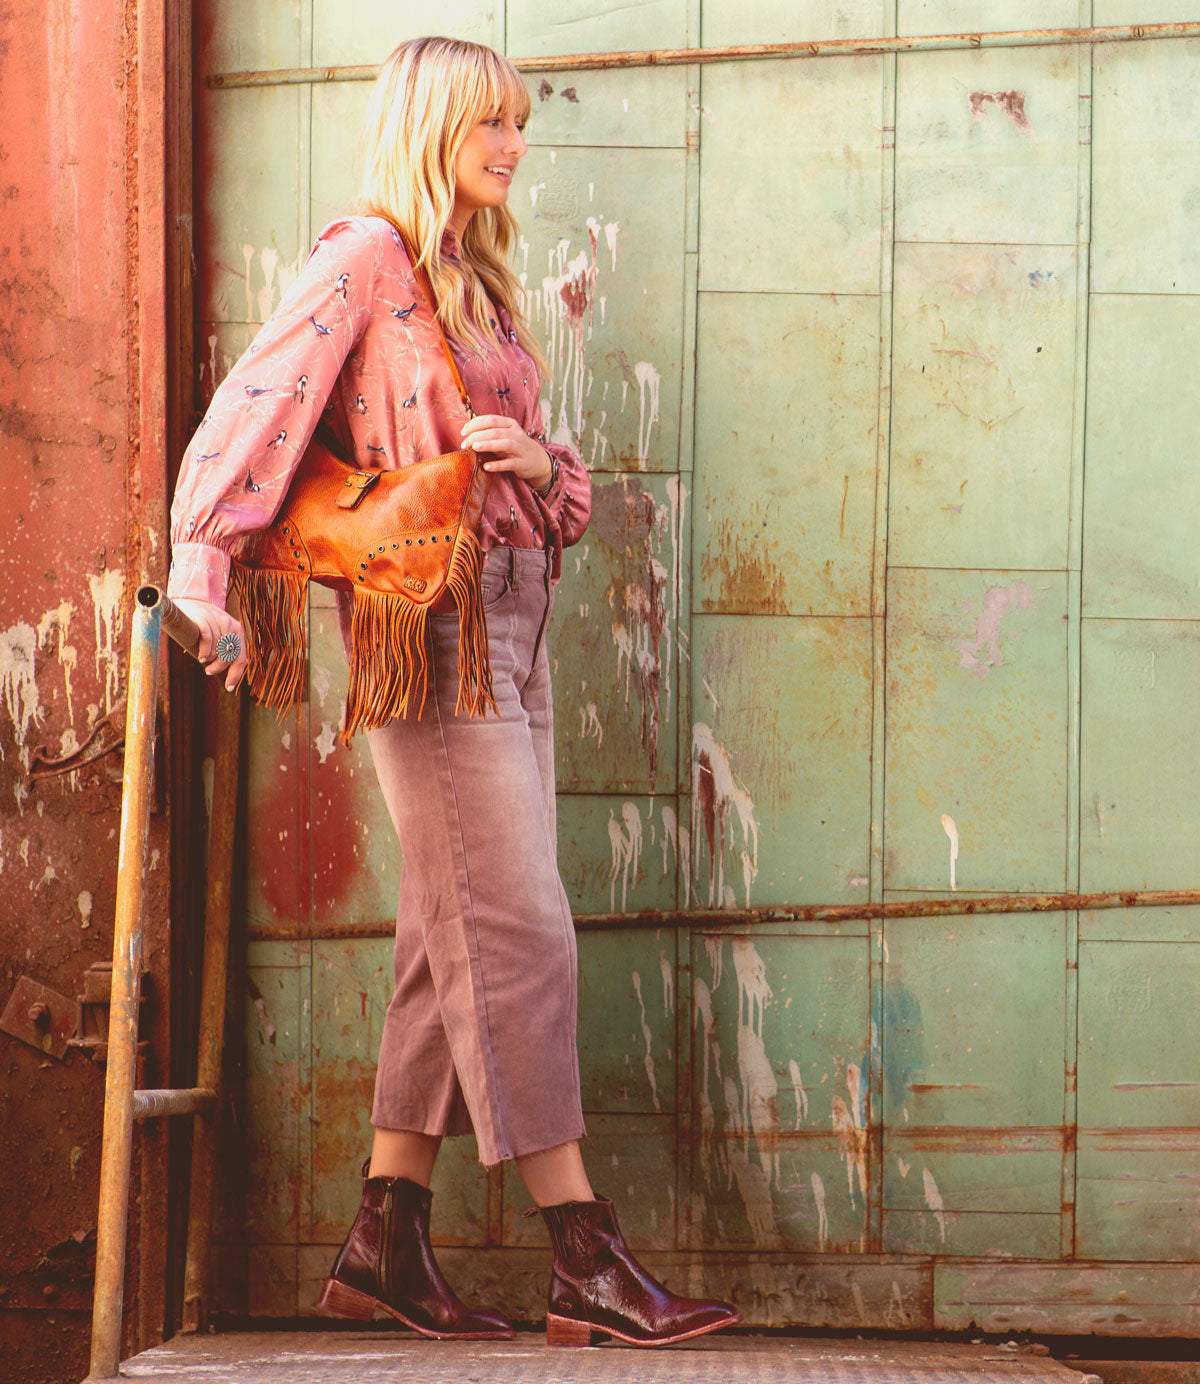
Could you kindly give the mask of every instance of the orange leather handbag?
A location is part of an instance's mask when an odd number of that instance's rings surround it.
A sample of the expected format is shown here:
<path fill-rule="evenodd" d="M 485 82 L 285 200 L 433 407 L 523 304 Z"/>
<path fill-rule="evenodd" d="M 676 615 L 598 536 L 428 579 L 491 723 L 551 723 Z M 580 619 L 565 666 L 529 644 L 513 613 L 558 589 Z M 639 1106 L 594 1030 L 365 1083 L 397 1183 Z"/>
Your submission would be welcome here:
<path fill-rule="evenodd" d="M 427 622 L 431 610 L 457 608 L 459 624 L 458 697 L 455 713 L 484 714 L 494 704 L 481 585 L 482 559 L 476 534 L 490 479 L 473 451 L 461 450 L 391 470 L 359 468 L 337 456 L 332 435 L 322 426 L 307 446 L 274 523 L 243 538 L 230 573 L 247 637 L 248 683 L 254 698 L 283 713 L 302 699 L 307 677 L 307 591 L 309 580 L 350 593 L 353 601 L 349 678 L 342 739 L 423 709 L 429 682 Z M 444 333 L 442 345 L 467 415 L 475 415 Z M 436 323 L 436 307 L 427 275 L 416 271 Z"/>

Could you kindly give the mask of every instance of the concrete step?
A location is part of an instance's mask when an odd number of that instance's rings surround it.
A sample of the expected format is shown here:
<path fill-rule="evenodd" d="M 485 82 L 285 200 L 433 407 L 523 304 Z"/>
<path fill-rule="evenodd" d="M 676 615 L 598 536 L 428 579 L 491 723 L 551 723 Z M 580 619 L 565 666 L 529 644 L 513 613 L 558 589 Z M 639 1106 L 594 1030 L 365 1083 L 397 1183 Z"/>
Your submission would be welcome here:
<path fill-rule="evenodd" d="M 1092 1377 L 1021 1347 L 872 1340 L 819 1339 L 727 1333 L 672 1347 L 649 1350 L 611 1344 L 588 1348 L 550 1348 L 541 1333 L 521 1333 L 513 1342 L 436 1342 L 405 1333 L 334 1331 L 182 1335 L 123 1364 L 122 1375 L 130 1379 L 187 1384 L 395 1384 L 408 1380 L 429 1384 L 619 1384 L 664 1382 L 801 1381 L 805 1384 L 1045 1384 L 1082 1384 Z"/>

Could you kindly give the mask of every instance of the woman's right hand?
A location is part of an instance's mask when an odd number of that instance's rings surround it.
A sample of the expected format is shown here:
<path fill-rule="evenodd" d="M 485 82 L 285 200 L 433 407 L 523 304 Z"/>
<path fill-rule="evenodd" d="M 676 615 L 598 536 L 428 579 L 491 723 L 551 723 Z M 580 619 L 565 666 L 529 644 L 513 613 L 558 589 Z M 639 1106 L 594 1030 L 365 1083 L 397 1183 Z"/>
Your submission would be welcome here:
<path fill-rule="evenodd" d="M 233 692 L 245 674 L 247 666 L 246 637 L 241 623 L 216 604 L 198 599 L 178 598 L 173 603 L 199 627 L 200 638 L 197 656 L 208 676 L 217 676 L 224 673 L 226 690 Z M 238 658 L 229 664 L 216 657 L 217 640 L 224 634 L 232 634 L 239 640 L 240 652 Z"/>

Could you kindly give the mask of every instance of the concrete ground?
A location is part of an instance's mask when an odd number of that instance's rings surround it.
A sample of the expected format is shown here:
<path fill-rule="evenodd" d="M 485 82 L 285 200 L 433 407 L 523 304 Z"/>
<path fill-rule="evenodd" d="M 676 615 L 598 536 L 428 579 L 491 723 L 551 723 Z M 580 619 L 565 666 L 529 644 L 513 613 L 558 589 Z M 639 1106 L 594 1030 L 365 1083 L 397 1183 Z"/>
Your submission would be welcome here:
<path fill-rule="evenodd" d="M 1027 1384 L 1083 1384 L 1096 1378 L 1019 1347 L 892 1341 L 813 1339 L 724 1334 L 673 1347 L 647 1350 L 607 1344 L 592 1348 L 549 1348 L 540 1333 L 522 1333 L 512 1342 L 463 1343 L 430 1341 L 408 1333 L 326 1332 L 236 1333 L 180 1337 L 125 1362 L 121 1374 L 130 1379 L 178 1384 L 394 1384 L 408 1380 L 428 1384 L 620 1384 L 651 1382 L 801 1381 L 805 1384 Z"/>

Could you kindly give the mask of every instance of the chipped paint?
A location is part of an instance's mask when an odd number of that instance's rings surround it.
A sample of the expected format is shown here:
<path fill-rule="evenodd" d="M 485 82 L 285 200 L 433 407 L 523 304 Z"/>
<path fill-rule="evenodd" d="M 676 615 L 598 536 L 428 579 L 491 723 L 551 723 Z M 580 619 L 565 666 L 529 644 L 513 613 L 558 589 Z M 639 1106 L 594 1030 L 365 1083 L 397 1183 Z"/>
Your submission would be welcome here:
<path fill-rule="evenodd" d="M 974 620 L 974 637 L 957 640 L 955 646 L 960 656 L 960 665 L 978 678 L 986 677 L 992 667 L 1003 665 L 1005 661 L 1000 646 L 1001 623 L 1011 612 L 1029 610 L 1032 603 L 1030 586 L 1023 582 L 1017 582 L 1010 586 L 991 585 L 986 591 L 982 608 Z M 1020 637 L 1014 630 L 1009 637 Z"/>
<path fill-rule="evenodd" d="M 106 713 L 111 711 L 119 689 L 122 650 L 120 639 L 124 621 L 124 602 L 125 578 L 122 569 L 106 568 L 101 574 L 88 576 L 88 584 L 94 612 L 96 674 L 104 679 L 104 709 Z"/>
<path fill-rule="evenodd" d="M 950 889 L 953 893 L 957 891 L 956 873 L 956 864 L 959 852 L 959 838 L 956 823 L 948 814 L 942 814 L 941 819 L 941 825 L 949 841 L 949 873 Z"/>
<path fill-rule="evenodd" d="M 0 690 L 13 731 L 13 737 L 25 769 L 29 768 L 29 748 L 26 743 L 30 726 L 41 724 L 42 714 L 36 672 L 37 633 L 33 626 L 23 621 L 19 621 L 0 633 Z"/>
<path fill-rule="evenodd" d="M 1032 135 L 1032 127 L 1025 109 L 1026 93 L 1022 91 L 1009 90 L 992 92 L 976 91 L 971 92 L 968 97 L 970 113 L 975 121 L 980 122 L 984 120 L 985 108 L 990 106 L 1002 112 L 1023 135 Z"/>

